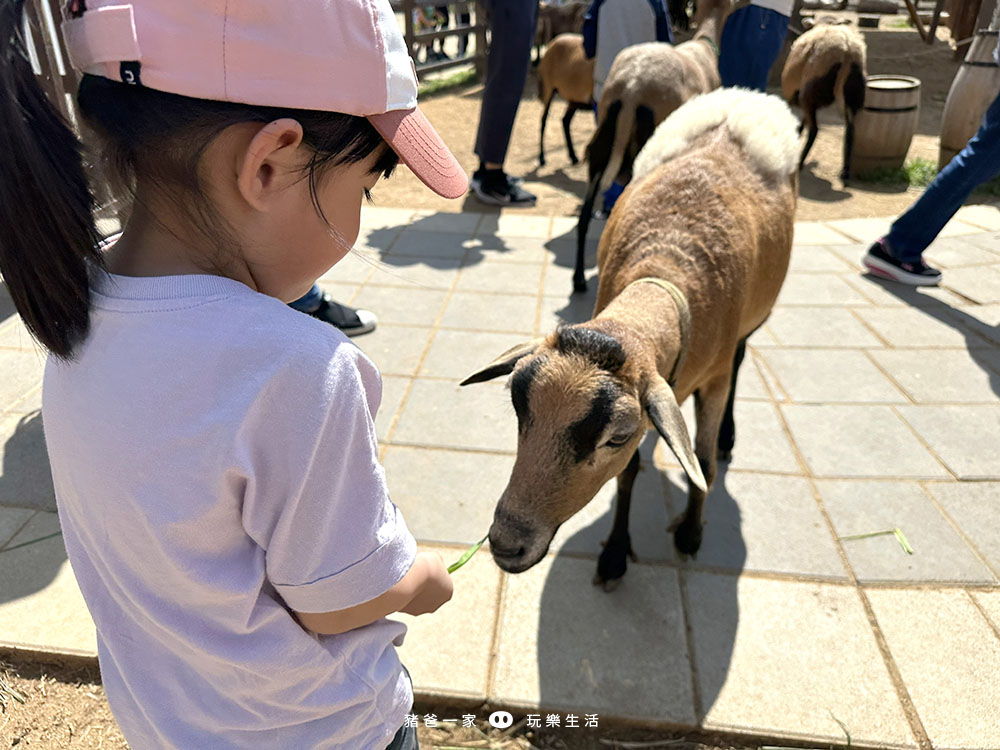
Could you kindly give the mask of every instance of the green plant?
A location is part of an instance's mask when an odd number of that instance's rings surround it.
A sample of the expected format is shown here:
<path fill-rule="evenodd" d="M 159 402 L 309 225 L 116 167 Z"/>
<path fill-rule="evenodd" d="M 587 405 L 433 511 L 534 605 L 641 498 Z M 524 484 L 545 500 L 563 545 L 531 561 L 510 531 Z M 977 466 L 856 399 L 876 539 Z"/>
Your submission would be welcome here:
<path fill-rule="evenodd" d="M 470 68 L 446 77 L 436 78 L 428 80 L 420 84 L 418 91 L 418 97 L 422 98 L 438 94 L 450 89 L 471 84 L 476 81 L 476 72 L 474 68 Z"/>

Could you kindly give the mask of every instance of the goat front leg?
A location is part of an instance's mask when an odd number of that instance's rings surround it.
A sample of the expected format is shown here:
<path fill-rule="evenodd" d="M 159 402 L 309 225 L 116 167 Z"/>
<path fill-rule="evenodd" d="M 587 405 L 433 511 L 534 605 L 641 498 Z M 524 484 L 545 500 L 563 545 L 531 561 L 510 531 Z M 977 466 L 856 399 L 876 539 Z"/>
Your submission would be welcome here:
<path fill-rule="evenodd" d="M 627 558 L 636 559 L 632 548 L 628 529 L 631 495 L 635 479 L 640 468 L 640 455 L 637 449 L 627 466 L 617 478 L 618 488 L 615 505 L 615 516 L 611 533 L 605 543 L 599 558 L 597 572 L 593 580 L 594 585 L 603 585 L 605 591 L 613 591 L 627 570 Z"/>
<path fill-rule="evenodd" d="M 717 377 L 695 392 L 695 401 L 697 430 L 694 448 L 707 486 L 710 490 L 715 477 L 717 465 L 717 449 L 720 427 L 727 403 L 731 377 L 729 371 L 723 376 Z M 680 553 L 694 556 L 700 548 L 702 536 L 702 512 L 707 493 L 689 483 L 688 503 L 685 512 L 671 524 L 675 546 Z"/>
<path fill-rule="evenodd" d="M 544 143 L 545 129 L 550 107 L 554 97 L 554 91 L 549 93 L 546 99 L 541 119 L 540 131 L 539 165 L 545 166 Z"/>
<path fill-rule="evenodd" d="M 587 232 L 592 215 L 594 203 L 601 179 L 604 174 L 602 170 L 593 177 L 584 199 L 577 228 L 577 251 L 574 269 L 573 282 L 574 292 L 587 292 L 587 282 L 585 276 L 585 263 L 586 241 Z"/>
<path fill-rule="evenodd" d="M 729 461 L 732 457 L 732 451 L 735 444 L 735 433 L 734 404 L 738 373 L 745 355 L 747 338 L 743 338 L 738 344 L 734 358 L 729 391 L 725 411 L 719 432 L 718 449 L 718 460 Z"/>
<path fill-rule="evenodd" d="M 854 116 L 849 110 L 846 115 L 844 147 L 844 156 L 843 167 L 840 176 L 842 181 L 850 180 L 850 171 L 853 146 L 855 135 L 855 127 Z"/>

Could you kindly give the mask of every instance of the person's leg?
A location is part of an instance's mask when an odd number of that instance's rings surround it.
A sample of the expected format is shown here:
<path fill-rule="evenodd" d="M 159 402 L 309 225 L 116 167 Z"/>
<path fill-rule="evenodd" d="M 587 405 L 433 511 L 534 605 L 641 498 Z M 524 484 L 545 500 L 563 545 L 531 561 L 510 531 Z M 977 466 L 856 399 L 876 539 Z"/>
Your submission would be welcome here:
<path fill-rule="evenodd" d="M 492 40 L 488 56 L 486 82 L 483 92 L 475 152 L 486 165 L 502 165 L 505 158 L 514 122 L 530 63 L 530 51 L 535 32 L 538 0 L 502 0 L 491 3 Z"/>
<path fill-rule="evenodd" d="M 317 309 L 322 301 L 323 295 L 319 286 L 314 283 L 311 289 L 302 297 L 288 304 L 292 308 L 305 313 L 310 313 Z"/>
<path fill-rule="evenodd" d="M 917 201 L 894 222 L 886 239 L 893 256 L 904 262 L 911 262 L 918 259 L 977 186 L 997 175 L 1000 170 L 1000 95 L 988 108 L 978 131 L 959 154 L 954 157 L 936 177 Z"/>
<path fill-rule="evenodd" d="M 762 92 L 766 91 L 770 71 L 781 52 L 786 38 L 790 21 L 789 17 L 771 9 L 761 8 L 760 13 L 760 22 L 753 53 L 747 61 L 749 86 Z"/>
<path fill-rule="evenodd" d="M 761 9 L 756 6 L 745 6 L 735 11 L 726 18 L 720 45 L 719 70 L 722 87 L 743 86 L 750 86 L 747 73 L 748 69 L 747 61 L 755 54 L 754 46 L 760 26 L 759 17 Z"/>

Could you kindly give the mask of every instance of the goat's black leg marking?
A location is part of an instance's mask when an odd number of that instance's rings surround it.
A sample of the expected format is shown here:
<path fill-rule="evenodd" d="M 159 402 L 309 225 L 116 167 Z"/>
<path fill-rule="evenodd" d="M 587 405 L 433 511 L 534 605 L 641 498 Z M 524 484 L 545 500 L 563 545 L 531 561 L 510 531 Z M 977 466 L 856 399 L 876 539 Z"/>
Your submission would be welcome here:
<path fill-rule="evenodd" d="M 544 107 L 541 120 L 540 133 L 540 140 L 539 161 L 540 165 L 545 166 L 544 145 L 544 137 L 546 124 L 551 104 L 554 98 L 555 93 L 553 90 L 549 95 Z"/>
<path fill-rule="evenodd" d="M 727 373 L 723 376 L 717 377 L 695 392 L 695 403 L 697 430 L 695 441 L 695 453 L 709 489 L 715 478 L 717 459 L 716 455 L 720 428 L 726 406 L 732 374 Z M 693 556 L 699 550 L 702 537 L 702 511 L 707 494 L 689 482 L 688 503 L 685 512 L 671 524 L 675 546 L 680 553 Z"/>
<path fill-rule="evenodd" d="M 731 460 L 735 439 L 734 404 L 738 373 L 740 367 L 745 355 L 746 347 L 746 337 L 738 343 L 734 359 L 730 387 L 725 411 L 719 433 L 718 448 L 718 460 L 727 461 Z"/>
<path fill-rule="evenodd" d="M 816 112 L 812 111 L 807 119 L 809 130 L 806 144 L 802 152 L 799 166 L 800 170 L 803 168 L 808 154 L 813 146 L 818 133 L 818 123 L 816 117 Z"/>
<path fill-rule="evenodd" d="M 586 238 L 588 227 L 591 220 L 595 198 L 603 172 L 595 176 L 588 187 L 581 210 L 577 231 L 577 253 L 573 278 L 574 292 L 584 292 L 588 289 L 585 275 L 585 260 Z"/>
<path fill-rule="evenodd" d="M 855 126 L 853 114 L 848 112 L 846 116 L 846 124 L 844 144 L 844 156 L 843 167 L 840 176 L 844 182 L 850 178 L 850 167 L 852 155 L 854 136 L 855 138 Z"/>
<path fill-rule="evenodd" d="M 640 464 L 640 455 L 637 449 L 627 466 L 617 478 L 618 488 L 615 505 L 615 515 L 612 529 L 598 560 L 597 573 L 593 581 L 595 585 L 603 585 L 606 591 L 611 591 L 626 572 L 628 557 L 635 561 L 635 556 L 631 546 L 630 535 L 628 530 L 631 495 L 635 479 L 638 473 Z"/>
<path fill-rule="evenodd" d="M 572 164 L 577 164 L 579 160 L 574 149 L 571 137 L 570 125 L 574 115 L 577 110 L 583 108 L 580 104 L 570 102 L 562 120 L 563 128 L 569 157 Z"/>

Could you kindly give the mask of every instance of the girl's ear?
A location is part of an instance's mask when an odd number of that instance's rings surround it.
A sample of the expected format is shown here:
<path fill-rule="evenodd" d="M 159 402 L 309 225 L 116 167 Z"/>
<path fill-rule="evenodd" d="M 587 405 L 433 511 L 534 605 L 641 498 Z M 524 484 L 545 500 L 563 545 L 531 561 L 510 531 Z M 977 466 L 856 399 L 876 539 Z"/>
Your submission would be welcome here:
<path fill-rule="evenodd" d="M 287 184 L 280 178 L 298 167 L 297 150 L 303 139 L 303 128 L 297 120 L 290 118 L 282 118 L 264 125 L 253 137 L 245 150 L 241 152 L 237 165 L 237 183 L 240 194 L 247 203 L 258 211 L 267 211 L 271 194 Z"/>

